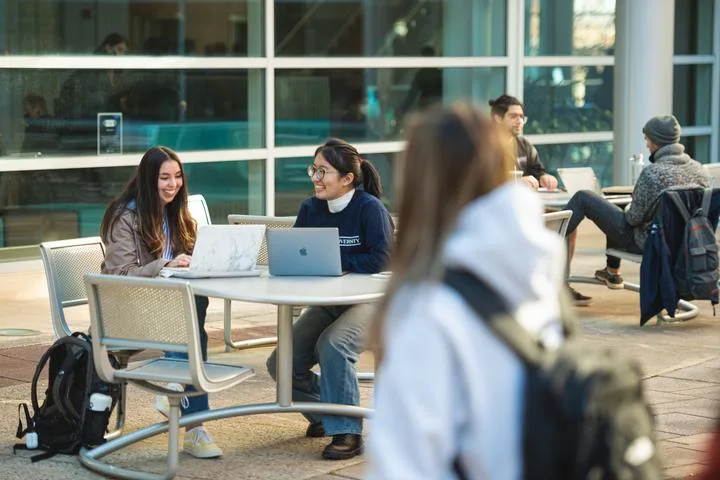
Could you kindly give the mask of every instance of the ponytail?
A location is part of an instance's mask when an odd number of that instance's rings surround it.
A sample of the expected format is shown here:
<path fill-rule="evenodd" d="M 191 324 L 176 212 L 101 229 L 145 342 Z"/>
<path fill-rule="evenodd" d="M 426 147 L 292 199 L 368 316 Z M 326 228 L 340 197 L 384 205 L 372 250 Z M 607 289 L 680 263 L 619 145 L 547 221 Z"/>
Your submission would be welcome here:
<path fill-rule="evenodd" d="M 374 165 L 365 159 L 360 159 L 360 168 L 362 176 L 363 186 L 364 191 L 378 198 L 382 197 L 383 193 L 380 175 Z"/>

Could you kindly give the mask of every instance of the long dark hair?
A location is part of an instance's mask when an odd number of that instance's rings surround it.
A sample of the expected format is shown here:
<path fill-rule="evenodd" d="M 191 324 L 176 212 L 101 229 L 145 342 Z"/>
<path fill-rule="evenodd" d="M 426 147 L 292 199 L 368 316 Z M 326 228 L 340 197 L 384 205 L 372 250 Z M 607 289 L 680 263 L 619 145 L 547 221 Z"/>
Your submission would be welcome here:
<path fill-rule="evenodd" d="M 491 114 L 500 116 L 501 118 L 505 116 L 510 106 L 517 105 L 521 107 L 524 111 L 525 109 L 524 105 L 518 98 L 505 94 L 504 94 L 495 99 L 488 102 L 491 107 Z"/>
<path fill-rule="evenodd" d="M 188 210 L 187 185 L 182 164 L 176 152 L 169 148 L 158 146 L 150 149 L 144 154 L 134 176 L 127 184 L 122 194 L 108 205 L 101 224 L 100 234 L 104 242 L 110 242 L 113 227 L 130 202 L 135 199 L 138 220 L 137 229 L 140 237 L 151 253 L 159 257 L 164 249 L 165 239 L 162 227 L 163 214 L 166 214 L 170 232 L 173 255 L 181 253 L 190 254 L 194 248 L 196 225 Z M 163 208 L 158 192 L 158 179 L 161 165 L 168 160 L 173 160 L 179 165 L 183 180 L 183 184 L 173 200 Z"/>
<path fill-rule="evenodd" d="M 352 173 L 354 177 L 353 184 L 356 187 L 362 184 L 364 190 L 368 193 L 378 198 L 382 197 L 383 193 L 380 176 L 376 168 L 369 161 L 362 158 L 355 147 L 343 140 L 336 138 L 332 138 L 327 140 L 324 144 L 316 149 L 315 156 L 321 153 L 325 160 L 337 170 L 343 176 Z"/>

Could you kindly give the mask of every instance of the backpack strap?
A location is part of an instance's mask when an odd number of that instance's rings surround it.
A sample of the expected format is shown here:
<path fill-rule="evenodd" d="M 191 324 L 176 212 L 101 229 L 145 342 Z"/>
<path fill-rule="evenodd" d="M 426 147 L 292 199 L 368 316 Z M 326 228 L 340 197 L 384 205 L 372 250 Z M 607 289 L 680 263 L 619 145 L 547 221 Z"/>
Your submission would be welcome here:
<path fill-rule="evenodd" d="M 679 193 L 677 191 L 667 190 L 666 192 L 671 200 L 675 205 L 682 216 L 685 222 L 688 222 L 690 218 L 690 213 L 680 197 Z M 704 205 L 704 198 L 703 203 Z"/>
<path fill-rule="evenodd" d="M 711 188 L 704 189 L 701 207 L 702 209 L 702 213 L 705 217 L 709 217 L 710 208 L 712 199 L 712 195 L 713 191 Z"/>
<path fill-rule="evenodd" d="M 541 362 L 543 348 L 537 339 L 533 338 L 512 316 L 507 305 L 498 293 L 482 279 L 464 269 L 457 269 L 453 268 L 447 270 L 444 279 L 444 283 L 458 292 L 479 316 L 491 329 L 501 341 L 507 345 L 520 359 L 526 366 L 535 367 Z"/>
<path fill-rule="evenodd" d="M 18 405 L 18 426 L 16 434 L 16 438 L 22 438 L 27 432 L 33 431 L 34 423 L 30 415 L 28 406 L 25 402 Z M 25 409 L 24 410 L 26 422 L 26 426 L 24 429 L 22 428 L 21 409 Z"/>

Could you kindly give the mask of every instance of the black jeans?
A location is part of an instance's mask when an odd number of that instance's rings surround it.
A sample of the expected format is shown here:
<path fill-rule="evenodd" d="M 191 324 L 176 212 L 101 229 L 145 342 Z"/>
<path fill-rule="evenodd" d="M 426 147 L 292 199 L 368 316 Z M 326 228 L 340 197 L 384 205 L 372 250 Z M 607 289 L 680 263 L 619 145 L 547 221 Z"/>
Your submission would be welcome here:
<path fill-rule="evenodd" d="M 613 248 L 625 250 L 634 253 L 642 253 L 642 248 L 635 243 L 633 227 L 627 223 L 623 209 L 609 202 L 604 198 L 591 190 L 582 190 L 574 194 L 567 204 L 565 209 L 574 212 L 568 224 L 567 235 L 572 233 L 583 219 L 587 218 L 594 222 L 606 236 L 607 248 Z M 610 268 L 616 269 L 620 267 L 621 260 L 617 257 L 607 256 L 606 265 Z"/>

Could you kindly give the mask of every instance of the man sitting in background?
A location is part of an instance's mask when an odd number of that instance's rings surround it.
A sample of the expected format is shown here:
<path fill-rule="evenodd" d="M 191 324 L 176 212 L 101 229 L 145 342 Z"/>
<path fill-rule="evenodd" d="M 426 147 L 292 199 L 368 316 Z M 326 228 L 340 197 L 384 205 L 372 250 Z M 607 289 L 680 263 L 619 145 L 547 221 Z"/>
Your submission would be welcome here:
<path fill-rule="evenodd" d="M 648 166 L 643 169 L 634 187 L 631 202 L 624 210 L 592 191 L 584 190 L 575 193 L 565 208 L 573 212 L 566 232 L 569 239 L 568 264 L 573 257 L 578 224 L 586 217 L 593 221 L 607 237 L 607 248 L 623 249 L 635 253 L 642 253 L 648 230 L 654 215 L 655 201 L 664 189 L 675 187 L 708 187 L 709 183 L 707 172 L 700 164 L 685 153 L 685 147 L 679 143 L 681 128 L 675 117 L 671 115 L 652 117 L 645 125 L 642 131 L 650 154 Z M 622 289 L 624 285 L 620 269 L 621 259 L 607 255 L 606 267 L 595 272 L 595 278 L 606 284 L 609 289 Z M 588 305 L 591 298 L 569 288 L 576 305 Z"/>
<path fill-rule="evenodd" d="M 547 173 L 539 158 L 539 154 L 535 148 L 522 134 L 527 118 L 524 113 L 524 105 L 517 98 L 504 94 L 494 100 L 490 100 L 492 118 L 505 127 L 508 139 L 512 144 L 516 159 L 515 167 L 523 172 L 522 181 L 534 189 L 541 187 L 553 190 L 557 187 L 558 183 L 555 177 Z"/>

